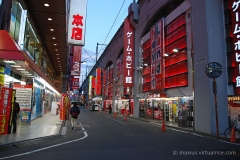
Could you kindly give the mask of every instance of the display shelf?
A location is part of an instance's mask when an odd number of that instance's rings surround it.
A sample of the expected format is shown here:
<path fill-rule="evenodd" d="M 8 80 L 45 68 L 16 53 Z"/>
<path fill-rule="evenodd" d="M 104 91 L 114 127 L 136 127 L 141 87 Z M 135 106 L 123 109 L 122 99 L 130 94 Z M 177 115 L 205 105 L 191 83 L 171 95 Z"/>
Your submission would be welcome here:
<path fill-rule="evenodd" d="M 18 88 L 16 89 L 15 87 L 16 91 L 16 102 L 18 102 L 21 110 L 24 109 L 31 109 L 31 105 L 32 89 L 30 88 Z"/>

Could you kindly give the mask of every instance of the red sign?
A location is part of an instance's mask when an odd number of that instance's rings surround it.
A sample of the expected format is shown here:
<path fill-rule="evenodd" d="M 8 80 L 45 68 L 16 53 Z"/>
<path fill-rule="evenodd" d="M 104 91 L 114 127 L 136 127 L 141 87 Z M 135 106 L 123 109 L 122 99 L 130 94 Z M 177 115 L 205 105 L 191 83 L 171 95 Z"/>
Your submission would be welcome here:
<path fill-rule="evenodd" d="M 240 66 L 240 39 L 239 35 L 240 29 L 239 30 L 240 22 L 239 17 L 240 9 L 239 2 L 234 0 L 231 0 L 230 3 L 231 8 L 232 26 L 232 32 L 233 44 L 235 59 L 233 63 L 234 63 L 235 70 L 235 74 L 232 75 L 235 77 L 232 82 L 236 82 L 236 87 L 235 85 L 236 90 L 236 94 L 240 94 Z"/>
<path fill-rule="evenodd" d="M 82 40 L 82 30 L 81 26 L 83 26 L 83 21 L 82 23 L 83 16 L 82 16 L 78 14 L 74 15 L 73 16 L 73 20 L 72 24 L 74 27 L 72 29 L 72 34 L 71 39 L 80 40 Z"/>
<path fill-rule="evenodd" d="M 100 95 L 101 93 L 101 89 L 102 85 L 101 80 L 101 68 L 97 68 L 96 71 L 96 84 L 95 93 L 96 95 Z"/>
<path fill-rule="evenodd" d="M 130 23 L 130 21 L 127 17 L 124 22 L 124 45 L 123 62 L 123 71 L 124 69 L 123 78 L 123 86 L 126 87 L 132 87 L 133 85 L 133 76 L 134 58 L 134 29 Z"/>
<path fill-rule="evenodd" d="M 161 20 L 153 26 L 150 31 L 150 43 L 151 49 L 150 47 L 151 55 L 151 90 L 159 90 L 164 88 L 163 68 L 163 53 L 162 55 L 163 49 L 163 33 L 162 35 L 163 29 L 163 20 Z"/>
<path fill-rule="evenodd" d="M 12 89 L 3 87 L 0 94 L 1 94 L 0 105 L 0 134 L 8 134 L 8 130 L 10 117 L 11 116 L 10 114 L 11 110 L 12 98 Z"/>
<path fill-rule="evenodd" d="M 72 78 L 72 89 L 79 89 L 79 78 Z"/>

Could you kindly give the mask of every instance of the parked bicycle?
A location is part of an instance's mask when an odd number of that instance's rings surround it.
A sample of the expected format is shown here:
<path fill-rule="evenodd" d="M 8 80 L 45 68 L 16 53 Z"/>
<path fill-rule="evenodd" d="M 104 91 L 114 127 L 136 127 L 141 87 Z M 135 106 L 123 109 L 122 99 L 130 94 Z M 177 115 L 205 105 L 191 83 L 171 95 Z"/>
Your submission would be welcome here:
<path fill-rule="evenodd" d="M 234 123 L 232 127 L 229 127 L 224 131 L 224 135 L 227 140 L 230 141 L 231 139 L 232 132 L 232 128 L 233 126 L 235 130 L 235 133 L 236 141 L 240 141 L 240 125 L 238 125 L 237 121 L 238 123 L 237 117 L 234 121 Z"/>

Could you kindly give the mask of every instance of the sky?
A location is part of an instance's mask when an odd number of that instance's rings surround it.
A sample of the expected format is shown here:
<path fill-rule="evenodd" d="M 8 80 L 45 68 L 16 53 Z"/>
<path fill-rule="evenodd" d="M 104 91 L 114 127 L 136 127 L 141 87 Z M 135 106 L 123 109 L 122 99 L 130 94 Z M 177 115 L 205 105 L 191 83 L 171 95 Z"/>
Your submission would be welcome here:
<path fill-rule="evenodd" d="M 82 83 L 82 78 L 86 79 L 85 78 L 86 71 L 86 67 L 90 70 L 88 66 L 94 66 L 96 57 L 96 49 L 97 43 L 102 44 L 108 44 L 111 40 L 112 38 L 124 21 L 128 14 L 128 9 L 129 5 L 134 1 L 132 0 L 88 0 L 87 3 L 87 10 L 86 25 L 85 40 L 85 44 L 83 47 L 81 60 L 88 62 L 85 64 L 81 64 L 80 86 Z M 103 52 L 105 48 L 105 45 L 98 45 L 98 59 L 100 56 Z"/>

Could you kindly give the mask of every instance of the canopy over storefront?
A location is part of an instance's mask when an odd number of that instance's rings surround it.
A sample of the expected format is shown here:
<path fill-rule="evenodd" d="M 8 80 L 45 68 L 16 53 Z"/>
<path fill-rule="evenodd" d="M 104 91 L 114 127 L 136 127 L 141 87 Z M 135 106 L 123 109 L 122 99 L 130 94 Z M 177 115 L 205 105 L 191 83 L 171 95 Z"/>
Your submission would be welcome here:
<path fill-rule="evenodd" d="M 16 43 L 11 37 L 7 31 L 5 30 L 0 30 L 0 59 L 7 60 L 23 60 L 25 59 L 22 53 L 22 51 Z"/>

